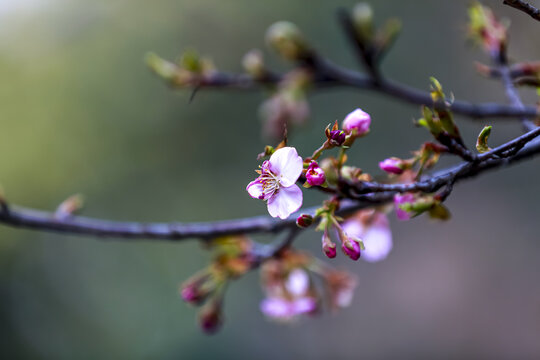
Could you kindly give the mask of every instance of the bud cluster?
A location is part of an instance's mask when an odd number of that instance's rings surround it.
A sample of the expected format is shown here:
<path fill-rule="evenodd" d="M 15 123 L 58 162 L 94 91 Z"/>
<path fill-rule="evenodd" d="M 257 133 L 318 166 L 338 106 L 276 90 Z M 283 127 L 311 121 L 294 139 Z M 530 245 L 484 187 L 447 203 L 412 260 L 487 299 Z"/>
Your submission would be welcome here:
<path fill-rule="evenodd" d="M 243 236 L 238 236 L 234 237 L 225 237 L 215 239 L 210 245 L 216 249 L 216 255 L 213 261 L 210 265 L 193 276 L 185 282 L 180 289 L 180 295 L 183 300 L 191 304 L 202 307 L 199 313 L 199 322 L 202 329 L 208 333 L 214 333 L 221 327 L 223 319 L 222 312 L 222 305 L 224 293 L 227 283 L 231 280 L 240 277 L 252 268 L 255 261 L 252 255 L 252 244 L 250 240 Z"/>
<path fill-rule="evenodd" d="M 188 50 L 182 54 L 180 60 L 176 63 L 170 62 L 153 53 L 146 54 L 146 62 L 152 71 L 172 84 L 181 87 L 194 87 L 202 85 L 216 73 L 216 68 L 211 59 L 206 57 L 202 57 L 194 50 Z"/>

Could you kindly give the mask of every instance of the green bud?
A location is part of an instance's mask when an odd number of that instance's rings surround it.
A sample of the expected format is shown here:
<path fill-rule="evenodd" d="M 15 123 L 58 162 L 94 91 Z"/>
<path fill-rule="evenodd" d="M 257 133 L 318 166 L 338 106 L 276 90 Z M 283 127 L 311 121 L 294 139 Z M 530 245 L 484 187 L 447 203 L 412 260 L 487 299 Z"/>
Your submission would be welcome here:
<path fill-rule="evenodd" d="M 84 204 L 84 198 L 80 193 L 75 195 L 71 196 L 62 202 L 58 207 L 55 213 L 55 217 L 60 218 L 71 216 L 75 213 L 83 208 Z"/>
<path fill-rule="evenodd" d="M 413 202 L 400 204 L 399 206 L 402 210 L 413 213 L 415 217 L 421 214 L 426 211 L 430 211 L 436 202 L 432 197 L 423 197 L 418 199 Z"/>
<path fill-rule="evenodd" d="M 373 27 L 373 11 L 371 7 L 368 3 L 359 3 L 353 8 L 352 15 L 352 21 L 358 36 L 361 40 L 365 42 L 369 42 L 373 37 L 374 30 Z"/>
<path fill-rule="evenodd" d="M 430 77 L 431 85 L 431 96 L 434 102 L 437 101 L 446 99 L 443 91 L 442 86 L 438 80 L 434 77 Z"/>
<path fill-rule="evenodd" d="M 275 23 L 269 27 L 266 33 L 266 42 L 272 47 L 283 57 L 288 60 L 298 60 L 300 59 L 309 53 L 309 47 L 298 27 L 293 23 L 285 21 L 281 21 Z"/>
<path fill-rule="evenodd" d="M 433 112 L 428 107 L 424 106 L 423 105 L 422 109 L 424 117 L 423 119 L 426 126 L 432 134 L 436 137 L 441 134 L 443 130 L 439 121 L 435 121 L 433 117 Z"/>
<path fill-rule="evenodd" d="M 182 55 L 180 61 L 180 63 L 182 67 L 190 72 L 197 73 L 201 73 L 202 69 L 201 59 L 197 51 L 193 49 L 192 49 L 185 51 Z"/>
<path fill-rule="evenodd" d="M 483 153 L 487 152 L 491 150 L 487 143 L 491 132 L 492 126 L 485 126 L 482 130 L 478 136 L 476 144 L 476 148 L 479 153 Z"/>
<path fill-rule="evenodd" d="M 331 158 L 326 158 L 319 162 L 319 165 L 323 170 L 325 174 L 327 182 L 330 184 L 334 184 L 337 183 L 338 177 L 338 173 L 334 163 Z"/>
<path fill-rule="evenodd" d="M 450 111 L 444 110 L 436 110 L 439 117 L 439 119 L 443 129 L 452 137 L 455 138 L 460 138 L 459 130 L 458 129 L 454 122 L 452 113 Z"/>
<path fill-rule="evenodd" d="M 433 219 L 444 220 L 448 220 L 451 216 L 450 211 L 443 205 L 439 203 L 434 204 L 429 210 L 429 216 Z"/>
<path fill-rule="evenodd" d="M 341 173 L 342 177 L 346 179 L 351 181 L 355 181 L 359 179 L 357 178 L 362 174 L 362 170 L 358 168 L 350 166 L 343 166 L 341 169 Z"/>
<path fill-rule="evenodd" d="M 411 205 L 411 210 L 419 214 L 431 209 L 432 208 L 434 204 L 434 200 L 433 199 L 428 197 L 429 198 L 423 198 L 419 199 L 413 203 Z"/>
<path fill-rule="evenodd" d="M 145 58 L 145 62 L 150 68 L 152 70 L 158 75 L 163 78 L 167 80 L 173 80 L 179 68 L 174 64 L 163 59 L 154 53 L 148 53 Z"/>
<path fill-rule="evenodd" d="M 242 60 L 242 64 L 246 72 L 255 78 L 259 78 L 263 76 L 266 72 L 262 53 L 259 49 L 254 49 L 247 52 L 244 56 Z"/>
<path fill-rule="evenodd" d="M 399 19 L 393 18 L 387 20 L 380 31 L 380 48 L 384 49 L 388 48 L 395 40 L 399 34 L 402 28 L 402 23 Z"/>

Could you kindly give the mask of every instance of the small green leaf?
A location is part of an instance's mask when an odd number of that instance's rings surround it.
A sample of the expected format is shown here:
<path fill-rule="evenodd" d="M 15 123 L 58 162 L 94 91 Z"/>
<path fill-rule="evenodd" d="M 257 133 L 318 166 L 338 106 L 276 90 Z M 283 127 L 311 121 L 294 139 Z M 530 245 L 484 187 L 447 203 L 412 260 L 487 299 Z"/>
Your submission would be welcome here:
<path fill-rule="evenodd" d="M 446 99 L 440 83 L 435 77 L 430 77 L 431 85 L 431 96 L 434 102 L 442 100 Z"/>
<path fill-rule="evenodd" d="M 424 127 L 428 129 L 429 131 L 429 127 L 427 122 L 426 119 L 422 118 L 421 118 L 416 121 L 416 125 Z"/>
<path fill-rule="evenodd" d="M 460 138 L 459 132 L 457 126 L 456 126 L 451 112 L 446 110 L 436 110 L 437 113 L 439 117 L 442 127 L 448 134 L 454 138 Z"/>
<path fill-rule="evenodd" d="M 443 130 L 439 121 L 435 119 L 434 119 L 432 110 L 427 107 L 428 106 L 424 106 L 423 105 L 422 110 L 424 117 L 424 119 L 430 132 L 436 137 L 443 132 Z"/>
<path fill-rule="evenodd" d="M 483 153 L 487 152 L 491 150 L 487 143 L 491 132 L 492 126 L 485 126 L 482 130 L 478 136 L 476 146 L 476 148 L 479 153 Z"/>
<path fill-rule="evenodd" d="M 444 220 L 448 220 L 451 216 L 450 211 L 443 205 L 439 203 L 436 203 L 429 211 L 429 216 L 433 219 Z"/>

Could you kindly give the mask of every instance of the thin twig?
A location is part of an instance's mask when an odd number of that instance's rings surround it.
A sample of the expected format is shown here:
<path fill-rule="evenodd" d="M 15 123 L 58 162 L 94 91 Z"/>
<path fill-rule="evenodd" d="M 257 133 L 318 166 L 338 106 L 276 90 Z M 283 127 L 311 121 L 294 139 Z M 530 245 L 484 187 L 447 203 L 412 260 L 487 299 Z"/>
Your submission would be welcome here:
<path fill-rule="evenodd" d="M 345 182 L 341 184 L 340 189 L 345 196 L 356 199 L 362 199 L 364 194 L 368 194 L 382 192 L 386 193 L 391 192 L 397 193 L 414 192 L 433 193 L 445 186 L 449 186 L 460 180 L 475 176 L 484 171 L 498 167 L 505 166 L 519 160 L 521 160 L 540 152 L 540 142 L 533 143 L 525 149 L 511 156 L 492 159 L 492 155 L 502 153 L 505 149 L 515 147 L 518 142 L 521 147 L 525 147 L 527 143 L 540 135 L 540 128 L 538 128 L 512 141 L 512 145 L 505 144 L 493 150 L 478 157 L 478 162 L 464 162 L 458 165 L 453 168 L 444 170 L 428 177 L 425 177 L 420 181 L 407 184 L 384 184 L 373 182 Z M 449 195 L 445 193 L 445 198 Z"/>
<path fill-rule="evenodd" d="M 512 105 L 519 108 L 524 109 L 525 107 L 514 85 L 510 69 L 507 62 L 505 61 L 502 63 L 500 63 L 499 72 L 500 70 L 501 80 L 504 86 L 506 94 Z M 521 120 L 524 129 L 527 131 L 533 130 L 536 127 L 533 122 L 526 117 L 522 117 Z"/>
<path fill-rule="evenodd" d="M 389 79 L 377 82 L 366 75 L 340 66 L 319 58 L 315 64 L 318 71 L 315 75 L 314 82 L 315 87 L 338 87 L 342 86 L 378 92 L 404 102 L 419 105 L 432 104 L 432 100 L 429 93 Z M 473 103 L 460 100 L 455 100 L 448 109 L 455 113 L 469 117 L 478 119 L 491 117 L 502 118 L 536 117 L 540 115 L 537 108 L 532 106 L 519 107 L 495 103 Z M 201 88 L 238 89 L 248 90 L 277 84 L 282 80 L 284 75 L 277 74 L 261 79 L 256 79 L 246 74 L 233 74 L 221 72 L 216 72 L 197 83 Z M 433 104 L 437 108 L 446 109 L 447 107 L 443 102 Z M 181 88 L 186 87 L 182 84 Z"/>
<path fill-rule="evenodd" d="M 528 3 L 524 1 L 520 0 L 503 0 L 503 4 L 510 6 L 519 10 L 529 15 L 534 19 L 538 21 L 540 21 L 540 10 L 532 6 Z"/>

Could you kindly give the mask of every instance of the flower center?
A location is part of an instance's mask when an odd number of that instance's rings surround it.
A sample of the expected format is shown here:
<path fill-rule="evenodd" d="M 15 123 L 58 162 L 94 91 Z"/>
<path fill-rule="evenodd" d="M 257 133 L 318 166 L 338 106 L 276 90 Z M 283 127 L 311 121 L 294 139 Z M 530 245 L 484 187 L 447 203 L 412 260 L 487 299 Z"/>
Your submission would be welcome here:
<path fill-rule="evenodd" d="M 280 186 L 279 180 L 278 176 L 274 175 L 268 168 L 263 166 L 262 171 L 260 178 L 260 183 L 261 181 L 263 191 L 261 197 L 263 199 L 268 199 L 278 191 Z"/>

